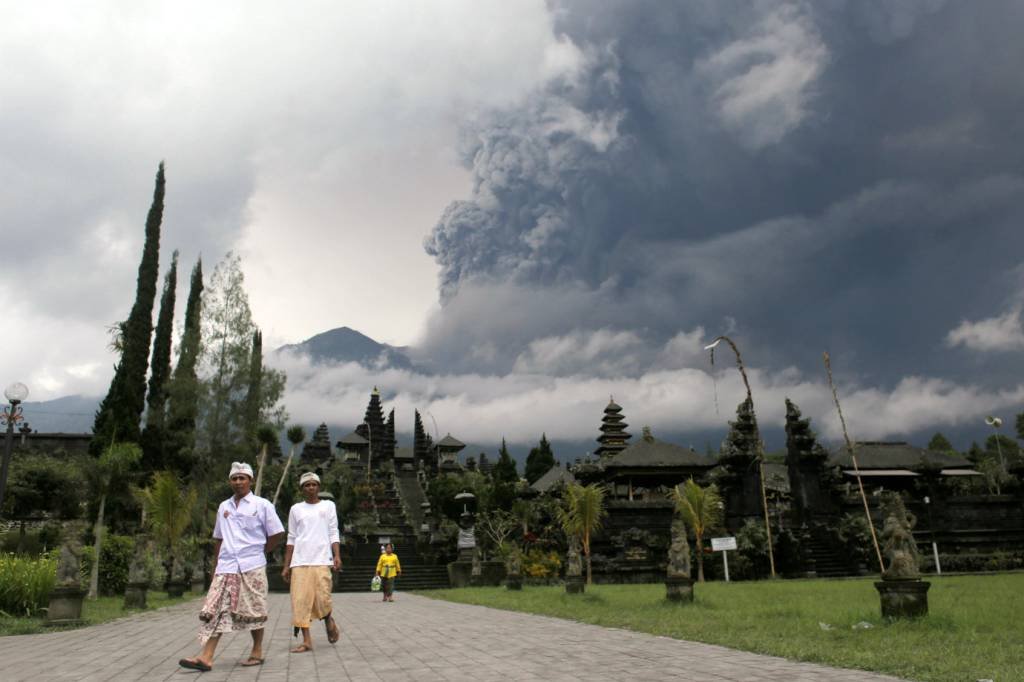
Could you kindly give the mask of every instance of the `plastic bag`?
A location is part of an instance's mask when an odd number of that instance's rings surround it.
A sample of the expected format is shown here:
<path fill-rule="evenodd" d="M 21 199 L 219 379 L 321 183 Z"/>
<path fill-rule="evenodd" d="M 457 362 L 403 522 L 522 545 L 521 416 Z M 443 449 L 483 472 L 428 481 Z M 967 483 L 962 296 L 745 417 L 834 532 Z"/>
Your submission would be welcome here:
<path fill-rule="evenodd" d="M 375 592 L 380 591 L 382 582 L 380 576 L 374 576 L 371 582 L 371 591 Z"/>

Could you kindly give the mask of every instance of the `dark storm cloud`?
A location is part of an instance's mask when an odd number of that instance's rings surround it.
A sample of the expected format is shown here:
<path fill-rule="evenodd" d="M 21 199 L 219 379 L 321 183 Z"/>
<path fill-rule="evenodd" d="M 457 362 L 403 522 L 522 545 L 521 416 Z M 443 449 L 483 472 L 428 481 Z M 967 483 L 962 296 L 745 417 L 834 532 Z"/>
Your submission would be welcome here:
<path fill-rule="evenodd" d="M 423 350 L 470 367 L 504 371 L 527 361 L 530 341 L 601 329 L 631 330 L 653 347 L 701 325 L 714 335 L 734 321 L 753 361 L 764 366 L 818 368 L 822 348 L 832 349 L 864 379 L 890 386 L 909 373 L 995 379 L 1007 368 L 976 360 L 970 350 L 1006 347 L 971 340 L 970 320 L 1006 319 L 1016 333 L 1019 278 L 1014 275 L 1024 243 L 1024 124 L 1023 43 L 1024 5 L 1014 2 L 954 3 L 950 2 L 692 3 L 555 3 L 556 24 L 586 57 L 576 74 L 558 79 L 517 107 L 493 111 L 465 132 L 465 158 L 475 177 L 472 198 L 451 204 L 425 244 L 440 265 L 443 309 L 430 324 Z M 946 336 L 961 327 L 960 343 Z"/>

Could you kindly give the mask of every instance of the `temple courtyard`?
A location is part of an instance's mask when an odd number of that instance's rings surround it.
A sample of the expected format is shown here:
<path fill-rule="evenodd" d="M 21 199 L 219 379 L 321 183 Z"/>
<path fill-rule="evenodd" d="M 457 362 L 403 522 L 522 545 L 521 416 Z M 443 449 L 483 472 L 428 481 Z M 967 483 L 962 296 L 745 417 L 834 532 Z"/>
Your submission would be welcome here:
<path fill-rule="evenodd" d="M 237 664 L 247 656 L 251 640 L 247 633 L 226 636 L 218 649 L 213 672 L 200 673 L 179 668 L 176 661 L 197 652 L 196 632 L 198 600 L 79 630 L 0 638 L 4 681 L 27 680 L 251 680 L 271 681 L 302 680 L 588 680 L 677 679 L 700 681 L 811 681 L 854 682 L 898 679 L 881 675 L 796 662 L 708 645 L 558 619 L 436 600 L 408 593 L 397 593 L 395 603 L 383 604 L 374 593 L 333 594 L 342 636 L 336 646 L 329 645 L 321 627 L 314 630 L 315 651 L 304 654 L 288 654 L 293 644 L 288 594 L 270 594 L 270 616 L 264 646 L 265 664 L 250 669 Z"/>

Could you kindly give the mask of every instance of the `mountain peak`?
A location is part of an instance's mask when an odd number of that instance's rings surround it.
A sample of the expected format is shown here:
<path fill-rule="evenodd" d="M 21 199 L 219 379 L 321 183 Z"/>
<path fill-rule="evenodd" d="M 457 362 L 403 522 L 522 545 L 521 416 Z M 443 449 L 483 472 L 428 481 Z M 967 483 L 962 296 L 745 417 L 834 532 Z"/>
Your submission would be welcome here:
<path fill-rule="evenodd" d="M 382 365 L 396 368 L 411 369 L 412 363 L 402 349 L 378 342 L 355 329 L 343 326 L 316 334 L 299 343 L 285 345 L 277 349 L 274 353 L 287 352 L 309 355 L 312 361 L 317 364 L 356 362 L 367 367 L 378 367 Z"/>

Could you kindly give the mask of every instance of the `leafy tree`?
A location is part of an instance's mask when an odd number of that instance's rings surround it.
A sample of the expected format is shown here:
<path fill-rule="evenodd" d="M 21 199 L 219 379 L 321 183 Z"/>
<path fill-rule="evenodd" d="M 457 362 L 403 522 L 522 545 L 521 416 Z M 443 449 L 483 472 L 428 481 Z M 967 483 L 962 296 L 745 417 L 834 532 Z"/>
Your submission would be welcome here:
<path fill-rule="evenodd" d="M 153 346 L 149 387 L 147 399 L 148 407 L 145 427 L 142 434 L 143 460 L 143 470 L 152 471 L 165 467 L 163 454 L 165 439 L 164 427 L 167 396 L 167 386 L 171 373 L 171 351 L 176 289 L 178 252 L 174 251 L 170 268 L 166 276 L 163 290 Z"/>
<path fill-rule="evenodd" d="M 691 478 L 684 485 L 674 487 L 673 496 L 677 508 L 688 528 L 692 529 L 696 542 L 696 552 L 698 567 L 698 582 L 704 582 L 703 561 L 703 538 L 721 525 L 723 516 L 723 503 L 716 484 L 710 484 L 703 488 Z"/>
<path fill-rule="evenodd" d="M 956 452 L 956 451 L 952 444 L 944 435 L 939 432 L 936 432 L 927 445 L 928 450 L 936 452 Z"/>
<path fill-rule="evenodd" d="M 532 484 L 551 469 L 556 463 L 550 444 L 546 437 L 546 434 L 542 434 L 542 437 L 537 447 L 531 449 L 527 457 L 526 462 L 524 475 L 528 482 Z"/>
<path fill-rule="evenodd" d="M 164 167 L 162 161 L 158 168 L 153 199 L 146 222 L 143 253 L 138 272 L 136 298 L 130 313 L 122 328 L 121 352 L 110 387 L 96 414 L 90 451 L 95 456 L 100 456 L 111 442 L 138 442 L 140 437 L 139 421 L 145 406 L 146 379 L 152 330 L 152 315 L 159 274 L 159 244 L 165 188 Z"/>
<path fill-rule="evenodd" d="M 138 491 L 138 497 L 144 509 L 146 525 L 167 558 L 172 557 L 179 548 L 180 543 L 193 518 L 193 513 L 197 506 L 197 491 L 193 488 L 184 489 L 175 474 L 170 471 L 163 471 L 155 473 L 149 487 Z"/>
<path fill-rule="evenodd" d="M 98 598 L 98 582 L 104 530 L 104 518 L 107 499 L 115 487 L 124 485 L 124 481 L 130 471 L 140 460 L 142 456 L 141 448 L 136 443 L 113 443 L 103 452 L 93 468 L 93 476 L 96 492 L 99 497 L 99 505 L 94 528 L 94 561 L 91 569 L 88 597 L 92 599 Z"/>
<path fill-rule="evenodd" d="M 492 476 L 495 482 L 517 483 L 519 479 L 515 461 L 509 453 L 505 439 L 503 438 L 501 447 L 499 451 L 499 457 L 492 470 Z"/>
<path fill-rule="evenodd" d="M 559 509 L 558 518 L 560 524 L 567 535 L 577 537 L 580 541 L 582 550 L 586 559 L 587 585 L 592 583 L 590 543 L 592 535 L 600 529 L 607 512 L 604 506 L 605 489 L 598 484 L 582 485 L 574 482 L 565 488 L 564 499 L 565 506 Z"/>
<path fill-rule="evenodd" d="M 482 536 L 493 549 L 500 555 L 504 555 L 507 550 L 507 542 L 518 526 L 518 521 L 510 512 L 499 509 L 493 509 L 476 516 L 476 527 L 481 530 Z"/>
<path fill-rule="evenodd" d="M 81 512 L 80 505 L 82 500 L 81 469 L 78 461 L 68 458 L 60 458 L 29 453 L 19 454 L 12 462 L 4 500 L 3 517 L 19 521 L 18 553 L 24 551 L 26 533 L 25 522 L 46 515 L 67 519 L 78 517 Z"/>
<path fill-rule="evenodd" d="M 184 328 L 179 348 L 178 361 L 167 387 L 168 404 L 166 421 L 164 455 L 167 467 L 184 477 L 191 474 L 196 459 L 194 454 L 196 425 L 198 414 L 200 386 L 197 374 L 197 365 L 201 351 L 201 320 L 203 283 L 202 262 L 198 260 L 191 274 L 190 289 L 185 311 Z"/>

